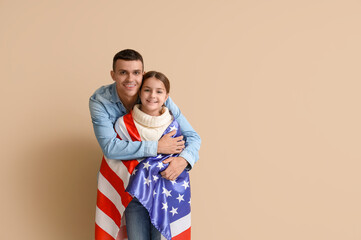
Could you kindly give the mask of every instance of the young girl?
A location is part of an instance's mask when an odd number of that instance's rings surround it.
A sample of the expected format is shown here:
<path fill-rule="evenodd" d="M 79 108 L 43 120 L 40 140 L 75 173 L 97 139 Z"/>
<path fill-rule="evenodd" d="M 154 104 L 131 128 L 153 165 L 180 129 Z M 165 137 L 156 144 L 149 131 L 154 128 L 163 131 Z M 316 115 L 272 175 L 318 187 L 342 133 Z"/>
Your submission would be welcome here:
<path fill-rule="evenodd" d="M 108 215 L 115 215 L 112 219 L 116 219 L 113 232 L 117 239 L 126 239 L 125 231 L 129 240 L 155 240 L 166 239 L 170 240 L 176 236 L 180 239 L 186 240 L 190 239 L 190 197 L 189 174 L 185 169 L 177 178 L 173 177 L 166 179 L 162 177 L 162 173 L 169 165 L 163 162 L 170 157 L 177 157 L 177 155 L 160 155 L 140 160 L 103 160 L 101 168 L 106 165 L 115 172 L 114 178 L 120 178 L 117 184 L 113 185 L 120 197 L 114 198 L 115 204 L 108 207 Z M 135 105 L 132 111 L 117 120 L 114 126 L 119 138 L 130 141 L 157 141 L 165 134 L 177 129 L 176 137 L 182 135 L 178 124 L 164 104 L 169 95 L 170 83 L 166 76 L 160 72 L 150 71 L 144 75 L 139 95 L 141 104 Z M 98 192 L 98 202 L 102 196 Z M 187 163 L 184 159 L 184 169 Z M 104 221 L 108 221 L 106 216 Z M 105 198 L 104 202 L 109 201 Z"/>

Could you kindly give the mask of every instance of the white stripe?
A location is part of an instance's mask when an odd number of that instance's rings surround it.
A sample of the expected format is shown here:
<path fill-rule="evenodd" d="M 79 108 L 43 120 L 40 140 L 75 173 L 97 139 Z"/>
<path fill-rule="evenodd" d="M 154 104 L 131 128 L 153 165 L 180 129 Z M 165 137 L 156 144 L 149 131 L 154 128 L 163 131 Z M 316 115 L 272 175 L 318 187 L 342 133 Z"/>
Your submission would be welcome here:
<path fill-rule="evenodd" d="M 118 134 L 122 140 L 128 141 L 132 141 L 132 140 L 129 134 L 125 125 L 123 117 L 119 118 L 115 124 L 115 129 Z"/>
<path fill-rule="evenodd" d="M 115 130 L 118 134 L 121 139 L 121 140 L 128 141 L 133 141 L 128 132 L 128 130 L 126 126 L 125 125 L 124 119 L 123 117 L 119 117 L 114 126 Z M 140 159 L 135 159 L 139 162 L 143 160 L 145 158 L 138 158 Z"/>
<path fill-rule="evenodd" d="M 119 228 L 118 227 L 113 220 L 97 207 L 96 208 L 96 224 L 102 229 L 110 235 L 111 235 L 115 240 L 118 234 L 119 230 Z"/>
<path fill-rule="evenodd" d="M 191 215 L 189 212 L 189 214 L 175 221 L 170 224 L 171 232 L 172 237 L 174 237 L 178 235 L 186 230 L 191 227 Z"/>
<path fill-rule="evenodd" d="M 122 216 L 125 209 L 121 201 L 121 197 L 120 196 L 116 190 L 101 173 L 99 173 L 98 186 L 98 190 L 108 198 L 117 208 L 121 215 Z"/>
<path fill-rule="evenodd" d="M 121 178 L 124 183 L 124 187 L 126 190 L 126 186 L 127 188 L 129 182 L 130 174 L 127 168 L 123 163 L 123 162 L 119 160 L 109 159 L 105 158 L 109 166 L 113 172 L 117 174 L 119 178 Z"/>
<path fill-rule="evenodd" d="M 118 134 L 121 139 L 121 140 L 128 141 L 132 141 L 132 139 L 129 134 L 124 121 L 124 117 L 120 117 L 116 122 L 114 126 L 115 126 L 115 130 Z M 139 162 L 143 160 L 145 158 L 142 158 L 138 159 L 134 159 L 137 160 Z"/>

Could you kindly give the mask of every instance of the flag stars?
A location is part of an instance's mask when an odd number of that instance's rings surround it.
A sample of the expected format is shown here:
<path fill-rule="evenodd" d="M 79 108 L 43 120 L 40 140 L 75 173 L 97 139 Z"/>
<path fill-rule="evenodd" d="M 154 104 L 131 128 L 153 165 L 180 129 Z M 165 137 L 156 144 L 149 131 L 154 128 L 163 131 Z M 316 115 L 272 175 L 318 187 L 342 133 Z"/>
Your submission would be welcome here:
<path fill-rule="evenodd" d="M 178 194 L 180 195 L 176 198 L 179 202 L 180 203 L 182 201 L 186 201 L 184 199 L 184 195 Z"/>
<path fill-rule="evenodd" d="M 167 202 L 161 204 L 163 205 L 162 209 L 167 210 L 168 209 L 168 205 Z"/>
<path fill-rule="evenodd" d="M 173 217 L 175 214 L 178 214 L 177 210 L 179 209 L 177 208 L 173 208 L 173 206 L 171 211 L 170 211 L 172 214 Z"/>
<path fill-rule="evenodd" d="M 178 130 L 176 126 L 171 126 L 170 131 L 170 132 L 174 130 Z"/>
<path fill-rule="evenodd" d="M 172 196 L 171 193 L 172 190 L 167 190 L 167 189 L 163 187 L 163 192 L 161 193 L 166 195 L 166 197 Z"/>
<path fill-rule="evenodd" d="M 146 178 L 144 178 L 144 184 L 147 184 L 149 186 L 151 182 L 152 181 L 148 178 L 150 177 Z"/>
<path fill-rule="evenodd" d="M 144 167 L 143 165 L 143 170 L 144 168 L 148 170 L 149 170 L 149 167 L 152 166 L 148 163 L 150 162 L 143 163 Z"/>
<path fill-rule="evenodd" d="M 153 181 L 156 182 L 159 178 L 157 175 L 153 175 Z"/>
<path fill-rule="evenodd" d="M 165 166 L 164 165 L 161 161 L 157 163 L 159 164 L 156 166 L 160 169 L 161 169 Z"/>
<path fill-rule="evenodd" d="M 160 154 L 158 155 L 157 155 L 156 159 L 159 159 L 163 157 L 163 156 L 164 155 Z"/>
<path fill-rule="evenodd" d="M 139 169 L 134 169 L 132 173 L 132 175 L 135 175 L 138 170 Z"/>
<path fill-rule="evenodd" d="M 170 180 L 170 181 L 172 184 L 173 185 L 177 183 L 176 180 Z"/>
<path fill-rule="evenodd" d="M 189 182 L 185 181 L 184 182 L 182 185 L 184 187 L 185 187 L 186 190 L 189 186 Z"/>

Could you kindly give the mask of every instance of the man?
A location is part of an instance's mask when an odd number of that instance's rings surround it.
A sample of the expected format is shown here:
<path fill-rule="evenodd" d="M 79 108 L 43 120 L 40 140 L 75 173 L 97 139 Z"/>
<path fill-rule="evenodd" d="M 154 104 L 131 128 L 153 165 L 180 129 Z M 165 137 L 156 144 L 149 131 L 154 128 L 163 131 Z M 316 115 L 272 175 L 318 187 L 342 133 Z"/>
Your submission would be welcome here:
<path fill-rule="evenodd" d="M 111 76 L 115 83 L 99 88 L 90 98 L 89 106 L 94 130 L 97 139 L 105 156 L 110 159 L 126 160 L 157 156 L 157 153 L 164 154 L 171 154 L 180 153 L 179 157 L 170 157 L 163 163 L 169 163 L 169 167 L 161 173 L 162 177 L 171 180 L 175 180 L 186 167 L 189 171 L 198 159 L 198 153 L 201 141 L 199 135 L 195 132 L 186 119 L 181 113 L 178 107 L 174 104 L 170 98 L 166 101 L 166 105 L 180 125 L 182 131 L 183 137 L 173 138 L 175 131 L 165 135 L 158 141 L 129 142 L 118 139 L 114 128 L 114 124 L 117 119 L 129 112 L 138 101 L 138 93 L 144 73 L 144 65 L 142 56 L 137 52 L 131 49 L 127 49 L 117 53 L 113 59 L 113 68 L 111 72 Z M 184 136 L 186 143 L 182 140 Z"/>

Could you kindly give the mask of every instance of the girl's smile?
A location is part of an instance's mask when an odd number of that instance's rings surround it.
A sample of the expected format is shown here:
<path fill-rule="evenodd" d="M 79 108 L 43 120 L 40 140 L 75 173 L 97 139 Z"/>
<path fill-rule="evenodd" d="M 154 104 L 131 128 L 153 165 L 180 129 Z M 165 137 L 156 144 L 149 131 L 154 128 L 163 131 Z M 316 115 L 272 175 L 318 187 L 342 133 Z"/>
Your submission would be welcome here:
<path fill-rule="evenodd" d="M 151 77 L 144 80 L 143 85 L 140 92 L 141 108 L 141 110 L 149 115 L 156 116 L 162 115 L 161 114 L 162 106 L 163 106 L 168 97 L 168 94 L 162 81 L 161 81 L 154 77 Z"/>

